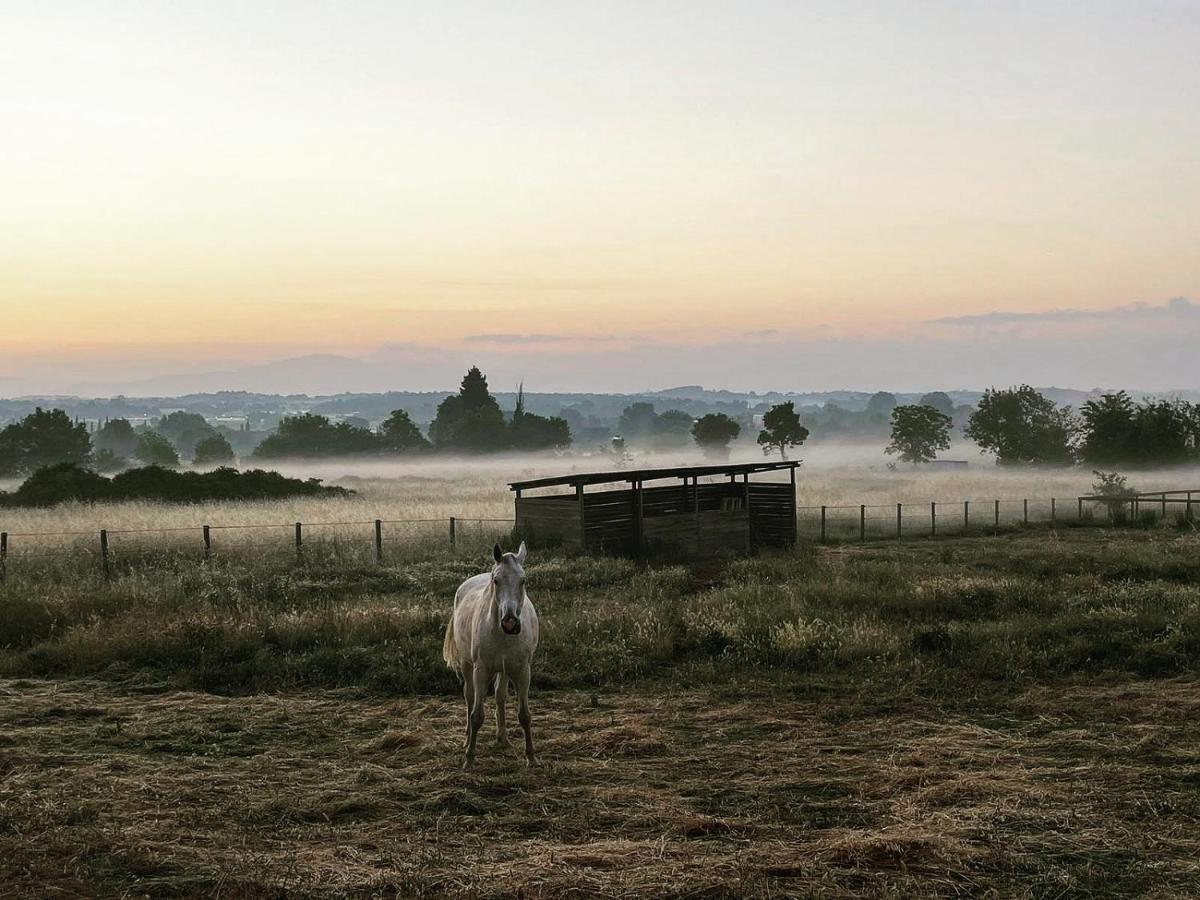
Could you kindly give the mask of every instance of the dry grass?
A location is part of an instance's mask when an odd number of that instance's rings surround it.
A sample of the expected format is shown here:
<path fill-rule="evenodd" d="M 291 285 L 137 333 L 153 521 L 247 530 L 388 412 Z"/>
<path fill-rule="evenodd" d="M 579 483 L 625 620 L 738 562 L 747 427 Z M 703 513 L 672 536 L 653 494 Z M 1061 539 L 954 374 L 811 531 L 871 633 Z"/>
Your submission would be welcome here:
<path fill-rule="evenodd" d="M 192 693 L 129 693 L 91 682 L 0 681 L 0 894 L 7 896 L 415 896 L 523 897 L 1034 896 L 1196 896 L 1200 891 L 1200 700 L 1196 682 L 1178 680 L 1035 687 L 1013 697 L 971 698 L 949 708 L 868 687 L 854 693 L 783 696 L 778 690 L 729 700 L 690 690 L 676 696 L 551 694 L 534 698 L 535 727 L 544 766 L 528 772 L 517 756 L 486 748 L 474 773 L 458 771 L 461 705 L 446 699 L 367 700 L 331 693 L 226 698 Z"/>
<path fill-rule="evenodd" d="M 193 505 L 141 502 L 100 505 L 68 504 L 49 509 L 0 509 L 0 529 L 12 533 L 12 552 L 48 552 L 75 546 L 93 547 L 98 530 L 193 529 L 188 533 L 111 536 L 114 548 L 171 543 L 198 545 L 201 524 L 233 526 L 272 524 L 279 528 L 234 530 L 215 533 L 214 540 L 226 546 L 251 540 L 283 546 L 291 540 L 290 523 L 365 523 L 357 526 L 310 527 L 310 538 L 370 541 L 372 520 L 434 520 L 427 524 L 388 527 L 388 540 L 444 539 L 448 518 L 511 519 L 514 510 L 507 482 L 542 475 L 612 467 L 611 458 L 587 457 L 378 462 L 328 461 L 271 464 L 286 474 L 301 477 L 320 477 L 358 492 L 351 498 L 307 498 L 262 502 L 220 502 Z M 1090 490 L 1092 475 L 1085 469 L 1001 469 L 975 458 L 966 471 L 890 471 L 884 466 L 836 466 L 836 454 L 826 451 L 823 464 L 803 469 L 797 485 L 800 506 L 888 505 L 901 501 L 919 507 L 933 500 L 947 503 L 999 499 L 1067 500 Z M 1174 487 L 1200 480 L 1194 471 L 1134 473 L 1130 481 L 1141 488 Z M 640 458 L 637 464 L 668 465 L 700 462 L 691 453 Z M 24 536 L 43 532 L 80 532 L 63 536 Z M 761 455 L 745 457 L 745 461 L 761 460 Z"/>

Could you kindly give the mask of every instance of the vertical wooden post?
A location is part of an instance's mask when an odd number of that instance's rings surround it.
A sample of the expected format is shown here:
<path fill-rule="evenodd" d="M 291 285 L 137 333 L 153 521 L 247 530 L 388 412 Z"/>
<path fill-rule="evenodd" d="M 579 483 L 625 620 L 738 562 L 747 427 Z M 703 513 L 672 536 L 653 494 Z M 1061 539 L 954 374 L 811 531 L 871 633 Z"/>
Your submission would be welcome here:
<path fill-rule="evenodd" d="M 298 557 L 302 555 L 302 545 L 303 541 L 302 534 L 302 523 L 296 522 L 294 526 L 294 535 L 296 552 Z"/>
<path fill-rule="evenodd" d="M 963 529 L 965 533 L 969 527 L 969 507 L 970 501 L 966 499 L 963 504 Z"/>
<path fill-rule="evenodd" d="M 747 472 L 743 477 L 744 504 L 747 515 L 746 553 L 752 553 L 754 549 L 753 542 L 753 513 L 751 509 L 751 499 L 750 490 L 749 473 Z"/>
<path fill-rule="evenodd" d="M 994 502 L 994 527 L 998 529 L 1000 522 L 1000 500 L 996 499 Z"/>
<path fill-rule="evenodd" d="M 1027 498 L 1023 500 L 1023 523 L 1028 525 L 1029 519 L 1029 511 L 1028 506 L 1029 502 Z"/>
<path fill-rule="evenodd" d="M 210 525 L 202 525 L 202 533 L 204 552 L 204 558 L 207 559 L 211 557 L 211 542 Z"/>
<path fill-rule="evenodd" d="M 820 542 L 824 543 L 826 539 L 826 506 L 822 505 L 820 508 Z"/>
<path fill-rule="evenodd" d="M 865 504 L 860 504 L 860 540 L 865 542 L 866 536 L 866 508 Z"/>
<path fill-rule="evenodd" d="M 1166 493 L 1162 492 L 1160 496 L 1161 502 L 1161 517 L 1165 520 L 1167 513 L 1167 504 Z"/>
<path fill-rule="evenodd" d="M 109 578 L 111 573 L 110 568 L 109 557 L 108 534 L 106 529 L 100 529 L 100 545 L 102 564 L 105 579 Z"/>
<path fill-rule="evenodd" d="M 936 501 L 931 501 L 930 506 L 931 536 L 936 536 Z"/>
<path fill-rule="evenodd" d="M 576 485 L 576 496 L 579 514 L 580 542 L 580 548 L 581 552 L 587 552 L 586 517 L 586 508 L 584 490 L 584 485 L 580 483 Z"/>
<path fill-rule="evenodd" d="M 1083 501 L 1082 497 L 1077 499 L 1077 517 L 1081 522 L 1083 518 Z"/>
<path fill-rule="evenodd" d="M 0 583 L 5 579 L 6 571 L 6 561 L 8 550 L 8 532 L 0 532 Z"/>
<path fill-rule="evenodd" d="M 1050 520 L 1053 524 L 1056 520 L 1056 498 L 1052 497 L 1050 500 Z"/>
<path fill-rule="evenodd" d="M 449 519 L 449 541 L 451 548 L 456 547 L 456 530 L 457 532 L 456 523 L 456 517 L 452 516 Z"/>
<path fill-rule="evenodd" d="M 1188 491 L 1186 494 L 1185 511 L 1185 521 L 1191 522 L 1192 518 L 1192 492 Z"/>
<path fill-rule="evenodd" d="M 897 539 L 900 539 L 902 535 L 902 504 L 898 502 L 896 512 L 896 535 Z"/>
<path fill-rule="evenodd" d="M 692 501 L 694 525 L 694 530 L 697 542 L 697 550 L 699 545 L 700 531 L 700 518 L 698 488 L 698 478 L 692 478 L 692 484 L 693 488 L 692 495 Z"/>
<path fill-rule="evenodd" d="M 633 482 L 634 493 L 635 545 L 635 551 L 638 556 L 643 555 L 644 549 L 643 516 L 644 512 L 642 490 L 642 482 Z"/>
<path fill-rule="evenodd" d="M 790 479 L 791 489 L 790 493 L 791 513 L 791 542 L 793 546 L 796 544 L 798 536 L 798 517 L 796 482 L 796 470 L 794 466 L 790 470 Z"/>
<path fill-rule="evenodd" d="M 381 563 L 383 560 L 382 533 L 382 520 L 376 519 L 374 522 L 374 532 L 376 557 L 377 562 Z"/>

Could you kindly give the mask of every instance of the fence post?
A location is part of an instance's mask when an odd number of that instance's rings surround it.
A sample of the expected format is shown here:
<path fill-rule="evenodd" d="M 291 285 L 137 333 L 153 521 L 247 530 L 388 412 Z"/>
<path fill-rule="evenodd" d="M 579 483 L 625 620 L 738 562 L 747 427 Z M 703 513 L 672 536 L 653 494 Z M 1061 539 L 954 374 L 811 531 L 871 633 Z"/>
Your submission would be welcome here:
<path fill-rule="evenodd" d="M 1077 499 L 1077 517 L 1081 522 L 1083 519 L 1083 500 L 1081 497 Z"/>
<path fill-rule="evenodd" d="M 969 529 L 969 500 L 965 500 L 963 506 L 963 527 L 964 533 Z"/>
<path fill-rule="evenodd" d="M 900 540 L 902 533 L 902 504 L 898 502 L 896 513 L 897 518 L 896 522 L 897 528 L 897 539 Z"/>
<path fill-rule="evenodd" d="M 211 544 L 210 525 L 203 525 L 202 528 L 203 543 L 204 549 L 204 558 L 207 559 L 211 557 Z"/>
<path fill-rule="evenodd" d="M 936 536 L 936 502 L 931 500 L 930 506 L 931 528 L 931 536 Z"/>
<path fill-rule="evenodd" d="M 998 529 L 1000 520 L 1000 500 L 996 499 L 994 502 L 994 528 Z"/>
<path fill-rule="evenodd" d="M 866 536 L 866 516 L 865 512 L 866 508 L 865 504 L 860 504 L 860 540 L 865 542 Z"/>
<path fill-rule="evenodd" d="M 381 563 L 383 559 L 382 540 L 382 522 L 379 518 L 374 521 L 374 530 L 376 557 L 377 562 Z"/>
<path fill-rule="evenodd" d="M 1192 518 L 1192 492 L 1188 491 L 1186 494 L 1185 517 L 1185 521 L 1191 522 Z"/>
<path fill-rule="evenodd" d="M 1056 498 L 1052 497 L 1050 500 L 1051 505 L 1050 508 L 1050 520 L 1053 524 L 1056 520 Z"/>
<path fill-rule="evenodd" d="M 294 527 L 295 533 L 295 544 L 297 555 L 298 557 L 302 555 L 302 523 L 296 522 Z"/>
<path fill-rule="evenodd" d="M 1161 517 L 1165 520 L 1167 513 L 1167 505 L 1166 492 L 1162 492 L 1160 496 L 1161 502 Z"/>
<path fill-rule="evenodd" d="M 106 529 L 100 529 L 100 547 L 103 571 L 106 579 L 110 577 L 109 551 L 108 542 L 108 534 Z"/>
<path fill-rule="evenodd" d="M 0 532 L 0 583 L 5 579 L 6 571 L 6 560 L 8 549 L 8 532 Z M 1189 513 L 1190 511 L 1190 499 L 1189 501 Z"/>
<path fill-rule="evenodd" d="M 1023 500 L 1023 523 L 1027 525 L 1029 521 L 1028 506 L 1029 502 L 1027 498 Z"/>
<path fill-rule="evenodd" d="M 827 529 L 826 531 L 826 506 L 822 505 L 820 508 L 820 542 L 824 543 L 826 540 Z"/>
<path fill-rule="evenodd" d="M 449 540 L 452 548 L 456 546 L 456 517 L 451 516 L 449 519 Z"/>

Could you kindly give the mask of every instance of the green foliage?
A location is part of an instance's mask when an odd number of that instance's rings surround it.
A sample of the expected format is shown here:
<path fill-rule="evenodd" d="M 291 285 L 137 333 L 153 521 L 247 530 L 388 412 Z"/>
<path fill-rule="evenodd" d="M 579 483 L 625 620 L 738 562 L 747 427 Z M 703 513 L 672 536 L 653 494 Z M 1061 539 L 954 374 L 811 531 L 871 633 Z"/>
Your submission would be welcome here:
<path fill-rule="evenodd" d="M 154 431 L 144 431 L 139 434 L 138 445 L 134 452 L 135 458 L 147 465 L 169 467 L 178 466 L 180 461 L 178 453 L 172 444 L 166 438 Z"/>
<path fill-rule="evenodd" d="M 772 407 L 764 416 L 763 427 L 757 438 L 758 444 L 762 446 L 765 456 L 778 449 L 782 459 L 787 459 L 787 448 L 801 446 L 809 435 L 809 430 L 801 424 L 799 416 L 795 411 L 793 402 L 789 401 Z"/>
<path fill-rule="evenodd" d="M 92 448 L 86 426 L 72 423 L 64 411 L 56 409 L 47 410 L 37 407 L 34 412 L 0 430 L 0 476 L 10 476 L 28 473 L 40 467 L 64 462 L 84 465 L 90 460 Z"/>
<path fill-rule="evenodd" d="M 654 405 L 648 402 L 636 402 L 624 408 L 617 422 L 617 432 L 628 441 L 637 441 L 642 438 L 649 437 L 655 425 L 657 415 Z"/>
<path fill-rule="evenodd" d="M 218 434 L 202 415 L 177 410 L 159 419 L 154 430 L 170 441 L 181 456 L 192 459 L 198 442 Z"/>
<path fill-rule="evenodd" d="M 867 402 L 867 411 L 885 418 L 889 416 L 898 403 L 897 399 L 894 394 L 884 391 L 879 391 L 872 395 Z"/>
<path fill-rule="evenodd" d="M 1086 462 L 1096 465 L 1130 465 L 1142 467 L 1166 466 L 1184 464 L 1196 458 L 1196 438 L 1200 431 L 1200 407 L 1182 400 L 1146 400 L 1135 404 L 1125 391 L 1117 391 L 1086 402 L 1081 408 L 1081 443 L 1080 454 Z"/>
<path fill-rule="evenodd" d="M 424 450 L 429 447 L 429 443 L 405 410 L 397 409 L 392 412 L 380 427 L 379 432 L 381 446 L 390 451 L 397 452 L 406 452 Z"/>
<path fill-rule="evenodd" d="M 891 442 L 884 451 L 889 454 L 898 454 L 901 460 L 913 463 L 924 463 L 935 459 L 938 451 L 949 449 L 951 418 L 930 405 L 919 404 L 897 406 L 891 412 Z"/>
<path fill-rule="evenodd" d="M 1070 408 L 1058 409 L 1053 402 L 1028 385 L 1005 390 L 987 389 L 964 430 L 965 435 L 985 451 L 994 452 L 999 464 L 1026 463 L 1059 464 L 1071 463 L 1073 456 L 1071 444 L 1074 431 Z"/>
<path fill-rule="evenodd" d="M 99 428 L 92 437 L 92 444 L 97 454 L 108 452 L 115 458 L 124 459 L 131 457 L 138 447 L 138 437 L 128 420 L 121 418 L 116 418 L 109 421 Z"/>
<path fill-rule="evenodd" d="M 720 459 L 728 457 L 729 445 L 740 433 L 740 425 L 730 417 L 722 413 L 712 413 L 703 416 L 696 420 L 691 429 L 692 436 L 697 445 L 710 457 Z"/>
<path fill-rule="evenodd" d="M 379 437 L 367 429 L 361 428 L 345 423 L 332 424 L 325 416 L 306 413 L 283 418 L 276 432 L 263 440 L 255 450 L 253 455 L 262 458 L 317 457 L 364 454 L 378 452 L 381 447 Z"/>
<path fill-rule="evenodd" d="M 654 446 L 659 449 L 674 449 L 683 447 L 688 444 L 694 417 L 689 413 L 675 409 L 670 409 L 656 416 L 651 431 L 651 439 Z"/>
<path fill-rule="evenodd" d="M 565 419 L 558 417 L 545 417 L 519 410 L 514 416 L 510 426 L 512 448 L 531 451 L 566 448 L 571 445 L 572 439 L 569 426 Z"/>
<path fill-rule="evenodd" d="M 130 469 L 108 478 L 75 464 L 65 463 L 37 470 L 12 494 L 0 493 L 0 506 L 19 507 L 46 507 L 69 501 L 93 503 L 138 500 L 156 500 L 187 503 L 221 500 L 254 500 L 277 499 L 298 496 L 347 496 L 351 493 L 344 488 L 322 486 L 317 479 L 300 480 L 286 477 L 276 472 L 257 469 L 240 472 L 231 468 L 219 468 L 208 473 L 182 472 L 156 466 Z"/>
<path fill-rule="evenodd" d="M 430 428 L 430 439 L 438 449 L 473 453 L 502 451 L 510 446 L 509 429 L 502 412 L 488 388 L 486 378 L 477 367 L 472 367 L 464 377 L 458 394 L 448 397 L 439 404 L 436 416 Z"/>
<path fill-rule="evenodd" d="M 944 392 L 939 391 L 923 394 L 918 401 L 919 405 L 932 407 L 946 416 L 953 417 L 955 408 L 953 400 Z"/>
<path fill-rule="evenodd" d="M 193 462 L 198 465 L 221 464 L 228 464 L 235 461 L 234 451 L 228 440 L 222 434 L 215 433 L 199 441 L 195 446 L 193 454 Z"/>

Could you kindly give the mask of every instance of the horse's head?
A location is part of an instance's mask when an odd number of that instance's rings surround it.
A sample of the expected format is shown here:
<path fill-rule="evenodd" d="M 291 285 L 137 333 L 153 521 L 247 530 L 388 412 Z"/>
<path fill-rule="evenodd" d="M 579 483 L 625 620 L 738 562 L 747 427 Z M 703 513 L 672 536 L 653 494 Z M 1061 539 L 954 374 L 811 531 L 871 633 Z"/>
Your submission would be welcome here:
<path fill-rule="evenodd" d="M 498 543 L 494 545 L 493 554 L 496 563 L 492 572 L 492 583 L 500 626 L 507 635 L 518 635 L 521 630 L 521 615 L 525 600 L 525 575 L 523 566 L 526 556 L 526 548 L 523 541 L 516 553 L 503 553 Z"/>

